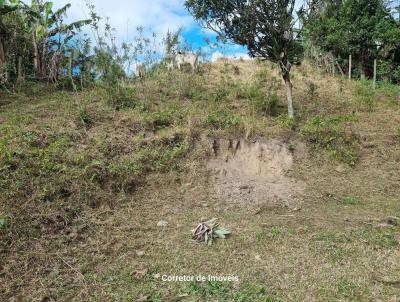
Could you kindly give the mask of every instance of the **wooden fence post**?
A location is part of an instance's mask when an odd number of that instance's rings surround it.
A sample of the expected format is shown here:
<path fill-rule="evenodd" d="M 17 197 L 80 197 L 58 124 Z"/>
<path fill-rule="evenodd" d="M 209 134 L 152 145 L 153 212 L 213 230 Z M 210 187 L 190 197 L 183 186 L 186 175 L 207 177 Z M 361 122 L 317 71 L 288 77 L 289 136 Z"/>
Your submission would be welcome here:
<path fill-rule="evenodd" d="M 375 57 L 374 61 L 373 82 L 373 88 L 375 91 L 376 87 L 376 83 L 377 69 L 377 60 Z"/>
<path fill-rule="evenodd" d="M 350 53 L 349 58 L 349 80 L 351 80 L 352 74 L 352 56 Z"/>

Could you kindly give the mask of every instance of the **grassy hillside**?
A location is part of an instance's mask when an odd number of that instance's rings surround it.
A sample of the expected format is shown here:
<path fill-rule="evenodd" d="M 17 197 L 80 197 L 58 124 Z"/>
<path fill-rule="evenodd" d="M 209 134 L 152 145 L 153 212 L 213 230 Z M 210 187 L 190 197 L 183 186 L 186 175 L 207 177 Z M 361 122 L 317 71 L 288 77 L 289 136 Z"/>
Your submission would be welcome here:
<path fill-rule="evenodd" d="M 400 295 L 400 221 L 396 220 L 400 213 L 400 87 L 381 83 L 376 91 L 371 90 L 371 83 L 330 77 L 307 64 L 294 67 L 293 81 L 296 119 L 291 120 L 286 117 L 285 91 L 277 69 L 271 65 L 255 61 L 221 61 L 203 65 L 199 74 L 155 71 L 144 80 L 118 87 L 94 87 L 85 91 L 76 92 L 30 83 L 14 92 L 0 92 L 0 295 L 3 301 L 333 301 L 396 301 Z M 216 241 L 212 247 L 192 243 L 190 232 L 202 219 L 217 217 L 221 224 L 233 231 L 229 239 Z M 199 275 L 237 275 L 241 282 L 162 282 L 161 275 Z M 254 146 L 268 152 L 261 160 Z M 167 226 L 157 226 L 160 221 L 168 222 Z"/>

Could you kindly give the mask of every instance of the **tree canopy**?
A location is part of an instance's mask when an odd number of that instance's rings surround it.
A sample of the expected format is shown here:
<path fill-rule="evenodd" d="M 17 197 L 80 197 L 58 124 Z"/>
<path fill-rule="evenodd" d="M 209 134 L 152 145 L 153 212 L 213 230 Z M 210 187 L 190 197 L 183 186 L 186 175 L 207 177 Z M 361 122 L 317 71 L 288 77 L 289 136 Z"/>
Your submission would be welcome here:
<path fill-rule="evenodd" d="M 224 0 L 187 0 L 185 4 L 191 14 L 206 27 L 215 31 L 224 39 L 232 40 L 234 42 L 247 47 L 250 56 L 265 59 L 273 62 L 279 64 L 287 87 L 288 103 L 288 112 L 290 117 L 294 117 L 294 112 L 292 102 L 292 88 L 290 80 L 290 72 L 292 63 L 300 60 L 301 56 L 301 47 L 296 38 L 294 12 L 295 0 L 244 0 L 240 1 Z"/>
<path fill-rule="evenodd" d="M 310 8 L 304 21 L 305 25 L 305 29 L 304 34 L 311 44 L 325 51 L 331 52 L 337 57 L 347 57 L 350 53 L 358 64 L 358 70 L 363 78 L 371 72 L 369 68 L 371 60 L 375 58 L 388 59 L 393 58 L 397 48 L 399 47 L 400 27 L 399 21 L 395 19 L 391 13 L 391 9 L 384 0 L 348 0 L 336 1 L 314 0 L 310 4 Z"/>

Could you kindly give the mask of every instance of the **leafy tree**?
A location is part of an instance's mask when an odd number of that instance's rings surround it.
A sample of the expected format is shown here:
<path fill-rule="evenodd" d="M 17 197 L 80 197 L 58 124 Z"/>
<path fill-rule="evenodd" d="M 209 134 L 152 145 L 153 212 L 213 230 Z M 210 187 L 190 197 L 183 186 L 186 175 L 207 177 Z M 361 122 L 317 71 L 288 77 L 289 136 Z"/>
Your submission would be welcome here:
<path fill-rule="evenodd" d="M 171 32 L 168 30 L 163 40 L 163 42 L 165 46 L 165 51 L 167 55 L 170 55 L 173 49 L 176 47 L 180 44 L 180 37 L 182 30 L 182 28 L 180 28 L 176 31 L 175 32 Z"/>
<path fill-rule="evenodd" d="M 300 60 L 301 56 L 301 48 L 297 40 L 297 36 L 294 28 L 295 22 L 293 14 L 294 10 L 295 0 L 186 0 L 185 5 L 190 13 L 206 27 L 215 31 L 222 37 L 244 46 L 247 46 L 250 56 L 255 57 L 259 57 L 277 63 L 280 67 L 287 90 L 288 112 L 290 118 L 294 116 L 292 93 L 292 86 L 290 78 L 290 71 L 293 62 Z"/>
<path fill-rule="evenodd" d="M 4 0 L 0 0 L 0 82 L 7 82 L 8 80 L 8 73 L 6 69 L 6 55 L 5 42 L 9 36 L 9 31 L 8 31 L 6 26 L 3 21 L 6 15 L 7 15 L 19 9 L 19 1 L 12 1 L 11 3 L 7 4 Z M 1 79 L 4 77 L 4 80 Z"/>
<path fill-rule="evenodd" d="M 35 73 L 40 76 L 48 75 L 51 80 L 56 81 L 58 73 L 59 66 L 62 59 L 63 51 L 65 46 L 74 36 L 76 32 L 75 31 L 86 25 L 90 24 L 92 20 L 79 20 L 68 25 L 64 24 L 63 18 L 67 11 L 71 6 L 71 4 L 67 4 L 53 12 L 53 2 L 43 2 L 40 0 L 32 0 L 32 4 L 28 13 L 31 17 L 32 27 L 33 62 Z"/>
<path fill-rule="evenodd" d="M 330 52 L 339 57 L 347 57 L 350 53 L 358 65 L 358 71 L 363 79 L 370 71 L 369 67 L 373 58 L 379 57 L 384 58 L 392 56 L 399 42 L 400 32 L 399 22 L 395 20 L 391 13 L 391 10 L 384 0 L 344 0 L 336 1 L 314 0 L 310 2 L 308 14 L 304 19 L 305 25 L 305 36 L 311 41 L 313 45 Z"/>

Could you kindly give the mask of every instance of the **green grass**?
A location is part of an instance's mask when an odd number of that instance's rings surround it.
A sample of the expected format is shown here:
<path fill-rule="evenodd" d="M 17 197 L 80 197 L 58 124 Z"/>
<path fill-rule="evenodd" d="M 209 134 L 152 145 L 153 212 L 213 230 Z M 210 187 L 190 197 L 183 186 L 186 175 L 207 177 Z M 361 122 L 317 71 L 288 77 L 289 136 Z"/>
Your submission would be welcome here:
<path fill-rule="evenodd" d="M 396 280 L 400 273 L 398 258 L 400 227 L 381 224 L 389 216 L 396 216 L 399 211 L 397 113 L 393 100 L 397 97 L 398 87 L 381 85 L 373 95 L 368 89 L 370 83 L 350 83 L 322 75 L 306 65 L 293 67 L 296 119 L 289 119 L 285 113 L 285 92 L 276 69 L 267 64 L 256 62 L 206 65 L 199 74 L 173 73 L 153 73 L 146 81 L 108 91 L 100 87 L 75 93 L 50 89 L 35 84 L 12 95 L 2 95 L 0 119 L 0 264 L 3 269 L 0 279 L 0 295 L 5 300 L 42 300 L 47 298 L 59 301 L 131 301 L 146 296 L 148 301 L 335 301 L 367 301 L 371 299 L 389 301 L 398 294 L 398 288 L 375 280 L 372 272 L 386 280 Z M 234 203 L 218 199 L 210 188 L 212 179 L 205 167 L 212 151 L 206 141 L 216 138 L 277 141 L 293 155 L 293 167 L 283 175 L 305 185 L 300 199 L 291 196 L 284 200 L 276 200 L 270 195 L 262 205 L 245 202 Z M 190 230 L 204 217 L 217 217 L 221 223 L 232 231 L 232 236 L 209 247 L 191 243 Z M 173 283 L 161 281 L 157 274 L 196 275 L 238 275 L 240 282 Z M 344 171 L 337 171 L 338 161 L 350 164 Z M 160 219 L 170 222 L 164 229 L 156 226 Z M 339 88 L 344 99 L 336 99 Z M 136 277 L 137 270 L 144 271 L 143 276 Z M 138 256 L 137 251 L 145 251 L 144 255 Z"/>
<path fill-rule="evenodd" d="M 353 132 L 349 132 L 344 126 L 344 122 L 350 122 L 355 120 L 354 115 L 336 115 L 327 117 L 321 116 L 316 116 L 306 121 L 301 130 L 301 134 L 306 140 L 320 148 L 327 150 L 331 157 L 337 160 L 353 166 L 357 163 L 359 155 L 358 146 L 359 138 Z"/>

